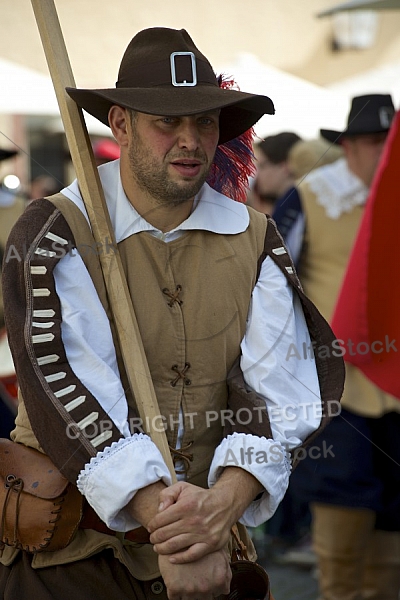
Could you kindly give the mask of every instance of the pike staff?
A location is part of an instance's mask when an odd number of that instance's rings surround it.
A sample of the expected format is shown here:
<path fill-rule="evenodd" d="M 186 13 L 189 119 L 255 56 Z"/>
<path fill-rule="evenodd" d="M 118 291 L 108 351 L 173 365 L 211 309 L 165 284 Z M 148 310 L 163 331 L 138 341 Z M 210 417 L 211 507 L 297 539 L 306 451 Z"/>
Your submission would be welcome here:
<path fill-rule="evenodd" d="M 134 395 L 140 418 L 145 425 L 148 433 L 160 451 L 171 474 L 172 482 L 177 480 L 164 429 L 154 428 L 154 424 L 160 422 L 160 413 L 137 322 L 128 289 L 110 220 L 99 176 L 95 165 L 93 153 L 82 111 L 65 91 L 66 87 L 76 87 L 57 13 L 53 0 L 31 0 L 38 28 L 58 102 L 68 144 L 80 189 L 89 218 L 94 238 L 100 249 L 104 243 L 111 243 L 116 252 L 101 252 L 99 257 L 110 304 L 128 380 Z"/>

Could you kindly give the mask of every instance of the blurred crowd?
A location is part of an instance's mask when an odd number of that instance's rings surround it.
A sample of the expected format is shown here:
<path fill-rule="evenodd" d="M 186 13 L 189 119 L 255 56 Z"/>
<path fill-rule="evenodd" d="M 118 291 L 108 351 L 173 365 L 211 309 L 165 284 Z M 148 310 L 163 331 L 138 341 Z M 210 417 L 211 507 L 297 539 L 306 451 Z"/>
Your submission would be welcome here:
<path fill-rule="evenodd" d="M 310 567 L 318 579 L 321 600 L 398 600 L 400 589 L 400 410 L 400 401 L 374 385 L 355 367 L 346 362 L 346 380 L 341 411 L 313 443 L 311 452 L 304 455 L 292 474 L 288 490 L 275 515 L 254 536 L 258 551 L 265 560 Z M 258 210 L 272 215 L 289 250 L 305 291 L 326 319 L 331 321 L 352 248 L 360 225 L 373 180 L 378 168 L 395 113 L 391 96 L 386 94 L 369 94 L 353 98 L 345 131 L 320 130 L 319 139 L 303 140 L 293 132 L 283 132 L 258 141 L 254 149 L 257 171 L 249 191 L 248 203 Z"/>

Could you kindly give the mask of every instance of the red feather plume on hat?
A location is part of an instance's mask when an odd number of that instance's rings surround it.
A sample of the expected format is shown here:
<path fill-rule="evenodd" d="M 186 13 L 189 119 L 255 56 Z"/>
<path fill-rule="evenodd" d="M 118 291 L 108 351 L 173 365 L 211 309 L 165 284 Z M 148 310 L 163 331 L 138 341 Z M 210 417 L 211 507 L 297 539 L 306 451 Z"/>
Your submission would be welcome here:
<path fill-rule="evenodd" d="M 249 186 L 249 178 L 255 174 L 256 169 L 253 161 L 254 157 L 252 146 L 255 133 L 252 127 L 238 137 L 218 146 L 210 172 L 207 181 L 210 186 L 217 191 L 236 201 L 242 202 L 246 202 L 247 191 Z M 224 89 L 238 88 L 233 79 L 225 79 L 225 74 L 218 77 L 219 86 Z"/>

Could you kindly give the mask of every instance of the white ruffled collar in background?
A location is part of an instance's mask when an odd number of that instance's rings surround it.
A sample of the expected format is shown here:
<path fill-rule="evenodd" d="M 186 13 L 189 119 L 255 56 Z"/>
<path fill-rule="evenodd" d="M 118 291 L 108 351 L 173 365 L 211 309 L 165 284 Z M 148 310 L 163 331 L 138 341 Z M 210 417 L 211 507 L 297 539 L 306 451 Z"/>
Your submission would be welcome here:
<path fill-rule="evenodd" d="M 338 219 L 343 213 L 352 211 L 354 207 L 364 204 L 367 198 L 369 190 L 361 180 L 349 170 L 345 157 L 332 163 L 321 167 L 311 172 L 307 177 L 307 183 L 312 192 L 316 195 L 318 204 L 324 207 L 328 217 L 332 219 Z"/>

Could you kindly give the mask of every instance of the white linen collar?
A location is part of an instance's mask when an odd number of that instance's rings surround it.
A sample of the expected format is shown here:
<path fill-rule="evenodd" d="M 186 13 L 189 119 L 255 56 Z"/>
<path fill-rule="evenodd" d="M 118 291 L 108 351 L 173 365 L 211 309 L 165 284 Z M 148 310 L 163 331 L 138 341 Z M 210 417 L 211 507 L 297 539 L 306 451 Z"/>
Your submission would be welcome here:
<path fill-rule="evenodd" d="M 181 232 L 201 229 L 219 234 L 237 234 L 246 230 L 249 224 L 249 215 L 246 206 L 227 197 L 215 191 L 208 184 L 204 184 L 195 199 L 194 209 L 188 218 L 177 227 L 166 235 L 170 237 L 174 237 Z M 105 197 L 116 238 L 117 244 L 128 237 L 142 231 L 148 231 L 158 236 L 163 236 L 161 232 L 145 220 L 135 209 L 128 200 L 123 188 L 120 176 L 119 159 L 100 166 L 98 170 L 103 187 Z M 76 179 L 72 184 L 60 191 L 76 204 L 89 221 Z"/>
<path fill-rule="evenodd" d="M 306 179 L 306 183 L 316 196 L 318 203 L 323 206 L 328 217 L 335 220 L 339 218 L 343 213 L 352 211 L 356 206 L 363 205 L 366 201 L 369 190 L 361 180 L 349 169 L 345 158 L 341 158 L 330 164 L 321 167 L 309 173 Z"/>

